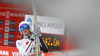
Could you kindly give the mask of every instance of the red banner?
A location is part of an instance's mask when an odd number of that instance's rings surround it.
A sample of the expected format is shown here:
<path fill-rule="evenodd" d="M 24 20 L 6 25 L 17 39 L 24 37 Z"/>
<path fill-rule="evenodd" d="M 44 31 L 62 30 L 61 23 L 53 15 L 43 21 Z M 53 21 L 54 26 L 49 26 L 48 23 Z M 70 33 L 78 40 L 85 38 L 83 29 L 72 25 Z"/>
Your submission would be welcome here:
<path fill-rule="evenodd" d="M 21 56 L 21 53 L 20 55 L 17 48 L 9 47 L 0 46 L 0 56 Z M 41 56 L 62 56 L 64 54 L 55 53 L 49 52 L 47 53 L 41 52 Z"/>
<path fill-rule="evenodd" d="M 21 39 L 21 36 L 19 32 L 18 31 L 18 26 L 20 22 L 24 20 L 25 16 L 25 14 L 33 14 L 32 5 L 31 0 L 0 0 L 0 45 L 3 46 L 10 46 L 15 47 L 16 40 Z"/>

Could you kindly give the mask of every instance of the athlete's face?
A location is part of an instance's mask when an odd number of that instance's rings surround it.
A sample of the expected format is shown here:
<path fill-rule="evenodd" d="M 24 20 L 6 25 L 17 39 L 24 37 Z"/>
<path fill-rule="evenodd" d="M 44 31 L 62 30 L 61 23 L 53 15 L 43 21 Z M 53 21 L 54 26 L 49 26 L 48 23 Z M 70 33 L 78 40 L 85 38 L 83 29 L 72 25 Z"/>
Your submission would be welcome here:
<path fill-rule="evenodd" d="M 24 29 L 22 32 L 24 36 L 28 36 L 30 34 L 29 29 Z"/>

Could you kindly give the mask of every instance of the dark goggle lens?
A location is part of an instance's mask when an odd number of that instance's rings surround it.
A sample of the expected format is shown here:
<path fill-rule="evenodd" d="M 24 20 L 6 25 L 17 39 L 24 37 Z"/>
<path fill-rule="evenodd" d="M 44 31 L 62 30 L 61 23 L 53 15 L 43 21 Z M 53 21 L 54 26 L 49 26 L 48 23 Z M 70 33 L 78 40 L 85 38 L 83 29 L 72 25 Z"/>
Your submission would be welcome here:
<path fill-rule="evenodd" d="M 29 29 L 29 25 L 28 24 L 24 24 L 20 26 L 20 30 L 23 31 L 25 29 Z"/>

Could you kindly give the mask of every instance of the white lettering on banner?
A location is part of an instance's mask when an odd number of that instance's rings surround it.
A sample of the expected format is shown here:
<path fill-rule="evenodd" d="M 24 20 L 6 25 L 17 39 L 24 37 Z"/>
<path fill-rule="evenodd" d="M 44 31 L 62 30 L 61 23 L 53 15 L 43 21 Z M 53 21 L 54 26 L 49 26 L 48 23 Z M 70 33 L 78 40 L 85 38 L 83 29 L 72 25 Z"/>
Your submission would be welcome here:
<path fill-rule="evenodd" d="M 20 56 L 22 55 L 18 52 L 12 52 L 12 56 Z"/>
<path fill-rule="evenodd" d="M 26 14 L 16 13 L 12 13 L 9 11 L 5 11 L 7 12 L 0 12 L 0 16 L 5 16 L 7 18 L 11 17 L 9 16 L 14 17 L 24 17 L 25 15 Z"/>
<path fill-rule="evenodd" d="M 11 10 L 23 11 L 26 11 L 27 8 L 20 8 L 8 7 L 0 7 L 0 9 Z"/>
<path fill-rule="evenodd" d="M 4 55 L 9 56 L 9 51 L 6 51 L 0 50 L 0 55 Z"/>

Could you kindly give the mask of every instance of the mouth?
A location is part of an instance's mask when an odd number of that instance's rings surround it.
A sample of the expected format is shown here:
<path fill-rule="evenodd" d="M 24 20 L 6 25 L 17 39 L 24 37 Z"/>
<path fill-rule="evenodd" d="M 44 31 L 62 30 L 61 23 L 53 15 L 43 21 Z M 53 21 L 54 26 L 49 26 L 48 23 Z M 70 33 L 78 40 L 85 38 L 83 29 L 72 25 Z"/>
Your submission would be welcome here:
<path fill-rule="evenodd" d="M 24 33 L 27 33 L 27 31 L 24 31 Z"/>

